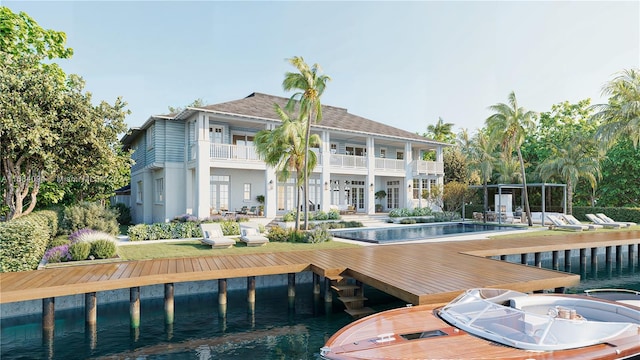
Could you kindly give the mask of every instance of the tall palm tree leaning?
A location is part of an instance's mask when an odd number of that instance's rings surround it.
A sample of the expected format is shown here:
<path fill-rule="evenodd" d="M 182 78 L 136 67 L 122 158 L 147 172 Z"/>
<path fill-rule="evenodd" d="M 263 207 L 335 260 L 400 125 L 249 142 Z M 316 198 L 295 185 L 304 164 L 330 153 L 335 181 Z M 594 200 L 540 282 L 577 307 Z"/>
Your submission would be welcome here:
<path fill-rule="evenodd" d="M 509 104 L 502 103 L 494 104 L 488 108 L 495 113 L 486 119 L 486 125 L 492 138 L 498 139 L 502 147 L 502 151 L 507 154 L 511 154 L 515 148 L 517 153 L 519 162 L 523 185 L 523 195 L 525 210 L 529 226 L 533 226 L 528 198 L 528 193 L 524 163 L 521 151 L 521 146 L 524 141 L 526 133 L 534 128 L 536 113 L 532 111 L 527 111 L 523 108 L 519 107 L 516 98 L 515 94 L 512 90 L 508 97 Z"/>
<path fill-rule="evenodd" d="M 273 130 L 261 130 L 255 135 L 254 142 L 257 152 L 264 160 L 269 165 L 275 167 L 279 182 L 285 182 L 290 176 L 292 171 L 296 171 L 296 189 L 298 189 L 296 208 L 295 228 L 299 231 L 300 209 L 300 201 L 299 190 L 303 181 L 304 162 L 306 157 L 311 168 L 315 167 L 317 160 L 316 154 L 312 151 L 308 151 L 308 157 L 304 156 L 304 134 L 306 122 L 305 119 L 292 119 L 281 107 L 276 104 L 274 109 L 282 121 L 278 127 Z M 308 139 L 310 144 L 315 146 L 320 144 L 320 138 L 316 133 Z"/>
<path fill-rule="evenodd" d="M 291 96 L 285 108 L 290 112 L 294 111 L 296 104 L 300 105 L 299 109 L 300 119 L 306 119 L 306 123 L 304 161 L 304 218 L 305 230 L 308 230 L 308 223 L 309 183 L 308 175 L 313 169 L 308 161 L 309 147 L 310 145 L 309 140 L 311 133 L 311 122 L 316 123 L 322 121 L 322 107 L 320 99 L 326 87 L 326 83 L 331 80 L 329 76 L 318 74 L 322 71 L 320 67 L 317 63 L 310 67 L 306 64 L 303 58 L 296 56 L 287 60 L 290 64 L 297 68 L 298 73 L 290 72 L 285 73 L 285 78 L 282 84 L 284 91 L 299 90 Z"/>
<path fill-rule="evenodd" d="M 597 139 L 603 141 L 606 146 L 611 145 L 617 138 L 628 135 L 636 149 L 640 141 L 640 69 L 629 69 L 621 72 L 614 79 L 604 86 L 601 94 L 610 96 L 607 104 L 602 104 L 594 105 L 593 108 L 597 111 L 591 118 L 601 122 L 601 125 L 596 134 Z"/>

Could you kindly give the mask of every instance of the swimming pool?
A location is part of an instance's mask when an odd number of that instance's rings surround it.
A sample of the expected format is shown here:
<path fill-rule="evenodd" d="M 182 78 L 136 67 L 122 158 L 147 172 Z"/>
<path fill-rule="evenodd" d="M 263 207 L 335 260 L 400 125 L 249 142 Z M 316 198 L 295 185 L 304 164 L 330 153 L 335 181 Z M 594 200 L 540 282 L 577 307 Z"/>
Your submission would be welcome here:
<path fill-rule="evenodd" d="M 512 231 L 518 229 L 522 229 L 522 227 L 493 225 L 459 222 L 461 223 L 448 223 L 426 224 L 415 226 L 409 226 L 368 229 L 332 231 L 333 236 L 353 240 L 375 243 L 386 243 L 415 240 L 420 240 L 436 238 L 471 233 L 476 233 L 500 231 Z"/>

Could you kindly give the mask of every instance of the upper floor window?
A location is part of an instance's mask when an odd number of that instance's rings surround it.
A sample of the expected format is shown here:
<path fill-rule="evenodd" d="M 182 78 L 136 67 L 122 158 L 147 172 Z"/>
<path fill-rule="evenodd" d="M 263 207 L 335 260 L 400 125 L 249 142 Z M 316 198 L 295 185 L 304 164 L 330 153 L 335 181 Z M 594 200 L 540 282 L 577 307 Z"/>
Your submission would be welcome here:
<path fill-rule="evenodd" d="M 397 159 L 399 160 L 403 160 L 404 158 L 404 152 L 400 151 L 397 151 L 396 156 Z"/>
<path fill-rule="evenodd" d="M 380 148 L 380 158 L 386 158 L 386 148 Z"/>
<path fill-rule="evenodd" d="M 254 137 L 253 136 L 245 135 L 233 135 L 233 144 L 235 145 L 248 146 L 253 146 L 253 141 Z"/>
<path fill-rule="evenodd" d="M 335 143 L 331 143 L 330 146 L 330 153 L 332 154 L 336 154 L 337 152 L 337 144 Z"/>
<path fill-rule="evenodd" d="M 146 131 L 146 137 L 147 149 L 151 149 L 154 147 L 155 139 L 155 124 L 152 124 Z"/>

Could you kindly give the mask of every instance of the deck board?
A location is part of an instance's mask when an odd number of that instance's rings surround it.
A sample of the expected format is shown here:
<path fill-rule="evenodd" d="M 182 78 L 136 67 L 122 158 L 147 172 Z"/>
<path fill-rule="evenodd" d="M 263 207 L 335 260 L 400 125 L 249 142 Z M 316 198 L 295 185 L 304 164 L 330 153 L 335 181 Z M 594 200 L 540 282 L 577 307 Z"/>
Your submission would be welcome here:
<path fill-rule="evenodd" d="M 511 239 L 500 239 L 401 244 L 344 249 L 237 255 L 209 255 L 200 257 L 129 261 L 57 268 L 36 271 L 0 274 L 0 303 L 4 303 L 175 282 L 197 281 L 291 273 L 312 270 L 322 276 L 349 276 L 413 304 L 419 304 L 448 301 L 463 290 L 473 287 L 504 287 L 522 291 L 530 291 L 577 285 L 580 276 L 524 265 L 505 262 L 485 257 L 495 256 L 636 244 L 640 244 L 640 231 L 582 234 L 569 236 L 565 235 Z"/>

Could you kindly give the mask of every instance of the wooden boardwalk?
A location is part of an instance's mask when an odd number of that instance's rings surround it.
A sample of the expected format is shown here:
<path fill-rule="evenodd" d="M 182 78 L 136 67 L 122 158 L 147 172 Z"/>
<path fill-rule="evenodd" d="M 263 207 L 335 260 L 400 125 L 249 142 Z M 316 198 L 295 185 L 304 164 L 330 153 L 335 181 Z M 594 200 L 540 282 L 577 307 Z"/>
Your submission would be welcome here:
<path fill-rule="evenodd" d="M 474 287 L 501 287 L 528 292 L 537 290 L 576 286 L 579 282 L 580 276 L 485 258 L 491 256 L 609 247 L 640 244 L 640 231 L 583 234 L 568 236 L 563 235 L 512 239 L 457 241 L 376 246 L 334 250 L 300 251 L 293 252 L 149 260 L 78 266 L 24 272 L 0 274 L 0 303 L 7 303 L 159 284 L 293 273 L 308 271 L 332 279 L 347 275 L 412 304 L 422 304 L 447 301 L 466 289 Z"/>

